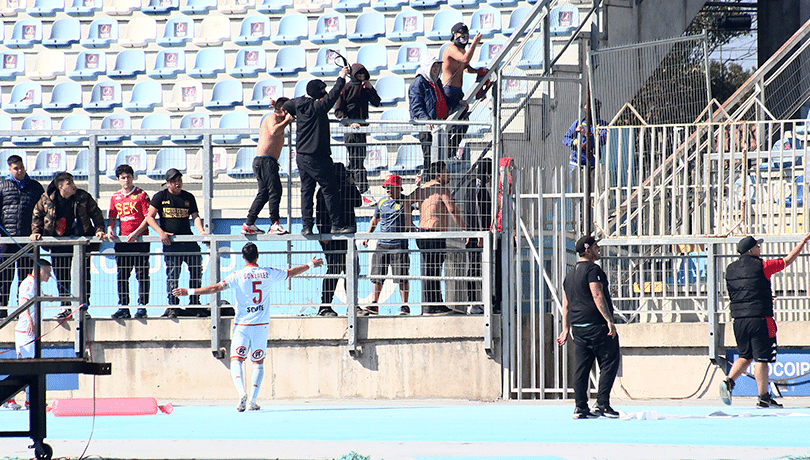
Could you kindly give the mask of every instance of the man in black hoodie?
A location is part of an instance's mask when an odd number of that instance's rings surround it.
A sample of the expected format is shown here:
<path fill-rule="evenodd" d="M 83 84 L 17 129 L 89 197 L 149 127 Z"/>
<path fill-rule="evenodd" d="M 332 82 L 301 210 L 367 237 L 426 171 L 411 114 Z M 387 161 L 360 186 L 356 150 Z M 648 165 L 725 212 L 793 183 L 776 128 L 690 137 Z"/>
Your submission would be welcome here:
<path fill-rule="evenodd" d="M 376 90 L 370 83 L 370 74 L 362 64 L 356 63 L 351 66 L 350 82 L 346 84 L 335 106 L 335 115 L 341 119 L 364 120 L 368 118 L 370 104 L 378 108 L 381 104 L 381 99 Z M 366 155 L 366 133 L 345 133 L 344 140 L 347 149 L 348 159 L 347 170 L 353 177 L 361 194 L 368 190 L 367 172 L 364 167 L 364 162 Z M 360 123 L 356 122 L 351 124 L 351 128 L 360 128 Z"/>
<path fill-rule="evenodd" d="M 307 94 L 293 99 L 284 104 L 284 109 L 296 119 L 296 159 L 301 180 L 301 209 L 303 225 L 301 234 L 307 236 L 312 235 L 314 223 L 313 214 L 313 202 L 316 184 L 323 188 L 325 201 L 331 220 L 331 234 L 346 234 L 355 232 L 355 228 L 343 224 L 340 209 L 340 198 L 332 160 L 330 146 L 331 142 L 328 113 L 337 100 L 345 84 L 345 78 L 350 70 L 348 66 L 342 69 L 332 89 L 327 93 L 325 83 L 318 79 L 311 80 L 306 87 Z"/>

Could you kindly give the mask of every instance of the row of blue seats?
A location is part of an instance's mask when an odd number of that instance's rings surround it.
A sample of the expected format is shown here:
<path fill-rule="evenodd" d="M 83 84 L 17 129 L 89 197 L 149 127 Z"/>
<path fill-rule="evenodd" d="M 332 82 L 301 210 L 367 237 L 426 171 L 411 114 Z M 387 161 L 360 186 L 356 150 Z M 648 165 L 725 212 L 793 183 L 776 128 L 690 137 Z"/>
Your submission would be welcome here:
<path fill-rule="evenodd" d="M 37 19 L 21 19 L 15 23 L 11 37 L 2 41 L 5 46 L 11 48 L 31 48 L 35 45 L 56 48 L 70 47 L 75 44 L 88 48 L 107 48 L 115 42 L 124 46 L 143 47 L 152 41 L 163 47 L 183 46 L 189 42 L 199 46 L 219 46 L 231 40 L 231 27 L 228 18 L 223 16 L 205 18 L 196 32 L 194 18 L 179 16 L 167 20 L 162 37 L 156 35 L 156 25 L 153 19 L 131 20 L 125 37 L 120 37 L 118 20 L 111 18 L 98 19 L 92 22 L 85 38 L 81 38 L 81 24 L 76 18 L 64 18 L 54 22 L 47 39 L 43 39 L 43 23 Z M 346 17 L 340 13 L 323 14 L 317 20 L 314 34 L 310 35 L 307 15 L 293 14 L 281 17 L 276 35 L 271 35 L 270 18 L 260 15 L 254 15 L 242 19 L 240 34 L 231 41 L 238 45 L 259 45 L 268 40 L 277 45 L 299 44 L 306 39 L 315 44 L 336 43 L 342 39 L 357 42 L 375 41 L 383 37 L 393 41 L 412 41 L 423 36 L 431 40 L 444 41 L 449 39 L 451 27 L 458 22 L 464 22 L 462 12 L 455 10 L 443 10 L 434 15 L 432 28 L 425 33 L 423 12 L 406 10 L 395 17 L 393 29 L 387 32 L 385 16 L 377 11 L 368 11 L 357 18 L 354 33 L 348 33 Z M 510 35 L 525 19 L 531 7 L 521 7 L 512 12 L 507 27 L 501 27 L 501 12 L 494 8 L 483 8 L 475 11 L 469 21 L 471 35 L 479 33 L 488 38 L 500 33 Z M 551 35 L 567 35 L 578 25 L 578 10 L 574 7 L 553 13 L 550 28 Z"/>

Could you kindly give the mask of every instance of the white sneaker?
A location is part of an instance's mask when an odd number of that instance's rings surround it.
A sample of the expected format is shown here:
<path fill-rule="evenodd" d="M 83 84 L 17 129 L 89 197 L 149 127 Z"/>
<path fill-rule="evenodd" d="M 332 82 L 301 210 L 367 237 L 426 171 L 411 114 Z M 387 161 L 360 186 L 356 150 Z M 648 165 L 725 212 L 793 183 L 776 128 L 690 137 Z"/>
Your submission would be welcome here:
<path fill-rule="evenodd" d="M 269 234 L 273 234 L 278 235 L 283 235 L 289 233 L 289 231 L 283 228 L 280 223 L 277 221 L 271 225 Z"/>
<path fill-rule="evenodd" d="M 236 410 L 239 412 L 244 412 L 246 408 L 247 399 L 247 395 L 245 395 L 241 397 L 240 402 L 237 407 Z"/>
<path fill-rule="evenodd" d="M 242 234 L 247 235 L 264 234 L 265 232 L 257 227 L 255 224 L 251 225 L 243 224 L 241 231 Z"/>
<path fill-rule="evenodd" d="M 15 400 L 10 400 L 2 404 L 2 408 L 14 410 L 18 410 L 23 409 L 21 405 L 17 404 Z"/>
<path fill-rule="evenodd" d="M 734 381 L 727 378 L 719 383 L 719 394 L 722 402 L 726 405 L 732 405 L 732 392 L 734 384 Z"/>
<path fill-rule="evenodd" d="M 251 402 L 248 408 L 248 410 L 253 411 L 257 411 L 261 409 L 261 407 L 254 401 L 252 402 Z"/>

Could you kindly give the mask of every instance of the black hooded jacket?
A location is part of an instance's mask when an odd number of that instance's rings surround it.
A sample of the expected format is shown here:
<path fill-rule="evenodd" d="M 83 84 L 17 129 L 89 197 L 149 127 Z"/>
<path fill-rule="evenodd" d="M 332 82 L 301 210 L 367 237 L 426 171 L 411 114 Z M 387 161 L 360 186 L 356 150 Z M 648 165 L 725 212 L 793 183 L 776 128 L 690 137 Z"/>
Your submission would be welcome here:
<path fill-rule="evenodd" d="M 320 99 L 314 99 L 308 95 L 297 97 L 288 101 L 284 105 L 284 109 L 296 118 L 296 155 L 331 155 L 330 145 L 331 141 L 328 113 L 337 100 L 345 84 L 345 79 L 339 77 L 330 91 Z"/>
<path fill-rule="evenodd" d="M 381 105 L 381 100 L 376 90 L 370 82 L 370 74 L 362 64 L 356 63 L 351 66 L 351 80 L 345 86 L 335 106 L 335 115 L 340 119 L 367 119 L 369 112 L 369 104 L 378 107 Z M 365 81 L 360 81 L 357 77 L 363 73 L 365 76 Z"/>

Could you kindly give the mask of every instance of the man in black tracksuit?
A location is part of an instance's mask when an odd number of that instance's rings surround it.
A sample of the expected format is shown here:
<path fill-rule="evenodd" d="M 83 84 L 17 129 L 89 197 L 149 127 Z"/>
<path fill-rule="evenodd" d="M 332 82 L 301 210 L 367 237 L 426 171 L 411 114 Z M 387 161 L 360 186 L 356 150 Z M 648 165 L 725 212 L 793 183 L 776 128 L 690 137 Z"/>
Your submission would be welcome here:
<path fill-rule="evenodd" d="M 330 149 L 331 140 L 328 113 L 338 99 L 345 84 L 345 78 L 351 70 L 345 66 L 340 72 L 339 77 L 331 90 L 327 94 L 325 83 L 317 78 L 307 84 L 307 94 L 290 100 L 284 105 L 284 109 L 296 119 L 296 159 L 301 180 L 301 209 L 303 225 L 301 234 L 307 236 L 313 234 L 313 200 L 317 183 L 324 191 L 324 197 L 331 220 L 331 233 L 336 234 L 354 233 L 355 229 L 344 224 L 341 217 L 340 199 Z"/>
<path fill-rule="evenodd" d="M 618 336 L 613 320 L 613 308 L 609 292 L 607 276 L 601 268 L 593 262 L 600 259 L 599 245 L 592 236 L 584 236 L 576 242 L 576 249 L 580 257 L 574 269 L 568 273 L 564 281 L 563 318 L 563 329 L 557 340 L 560 346 L 564 345 L 570 333 L 575 346 L 576 367 L 574 376 L 575 408 L 574 419 L 583 419 L 601 416 L 616 418 L 620 415 L 609 404 L 610 393 L 619 368 L 621 357 Z M 588 406 L 588 393 L 589 375 L 595 359 L 598 363 L 600 371 L 596 404 L 592 412 Z"/>

